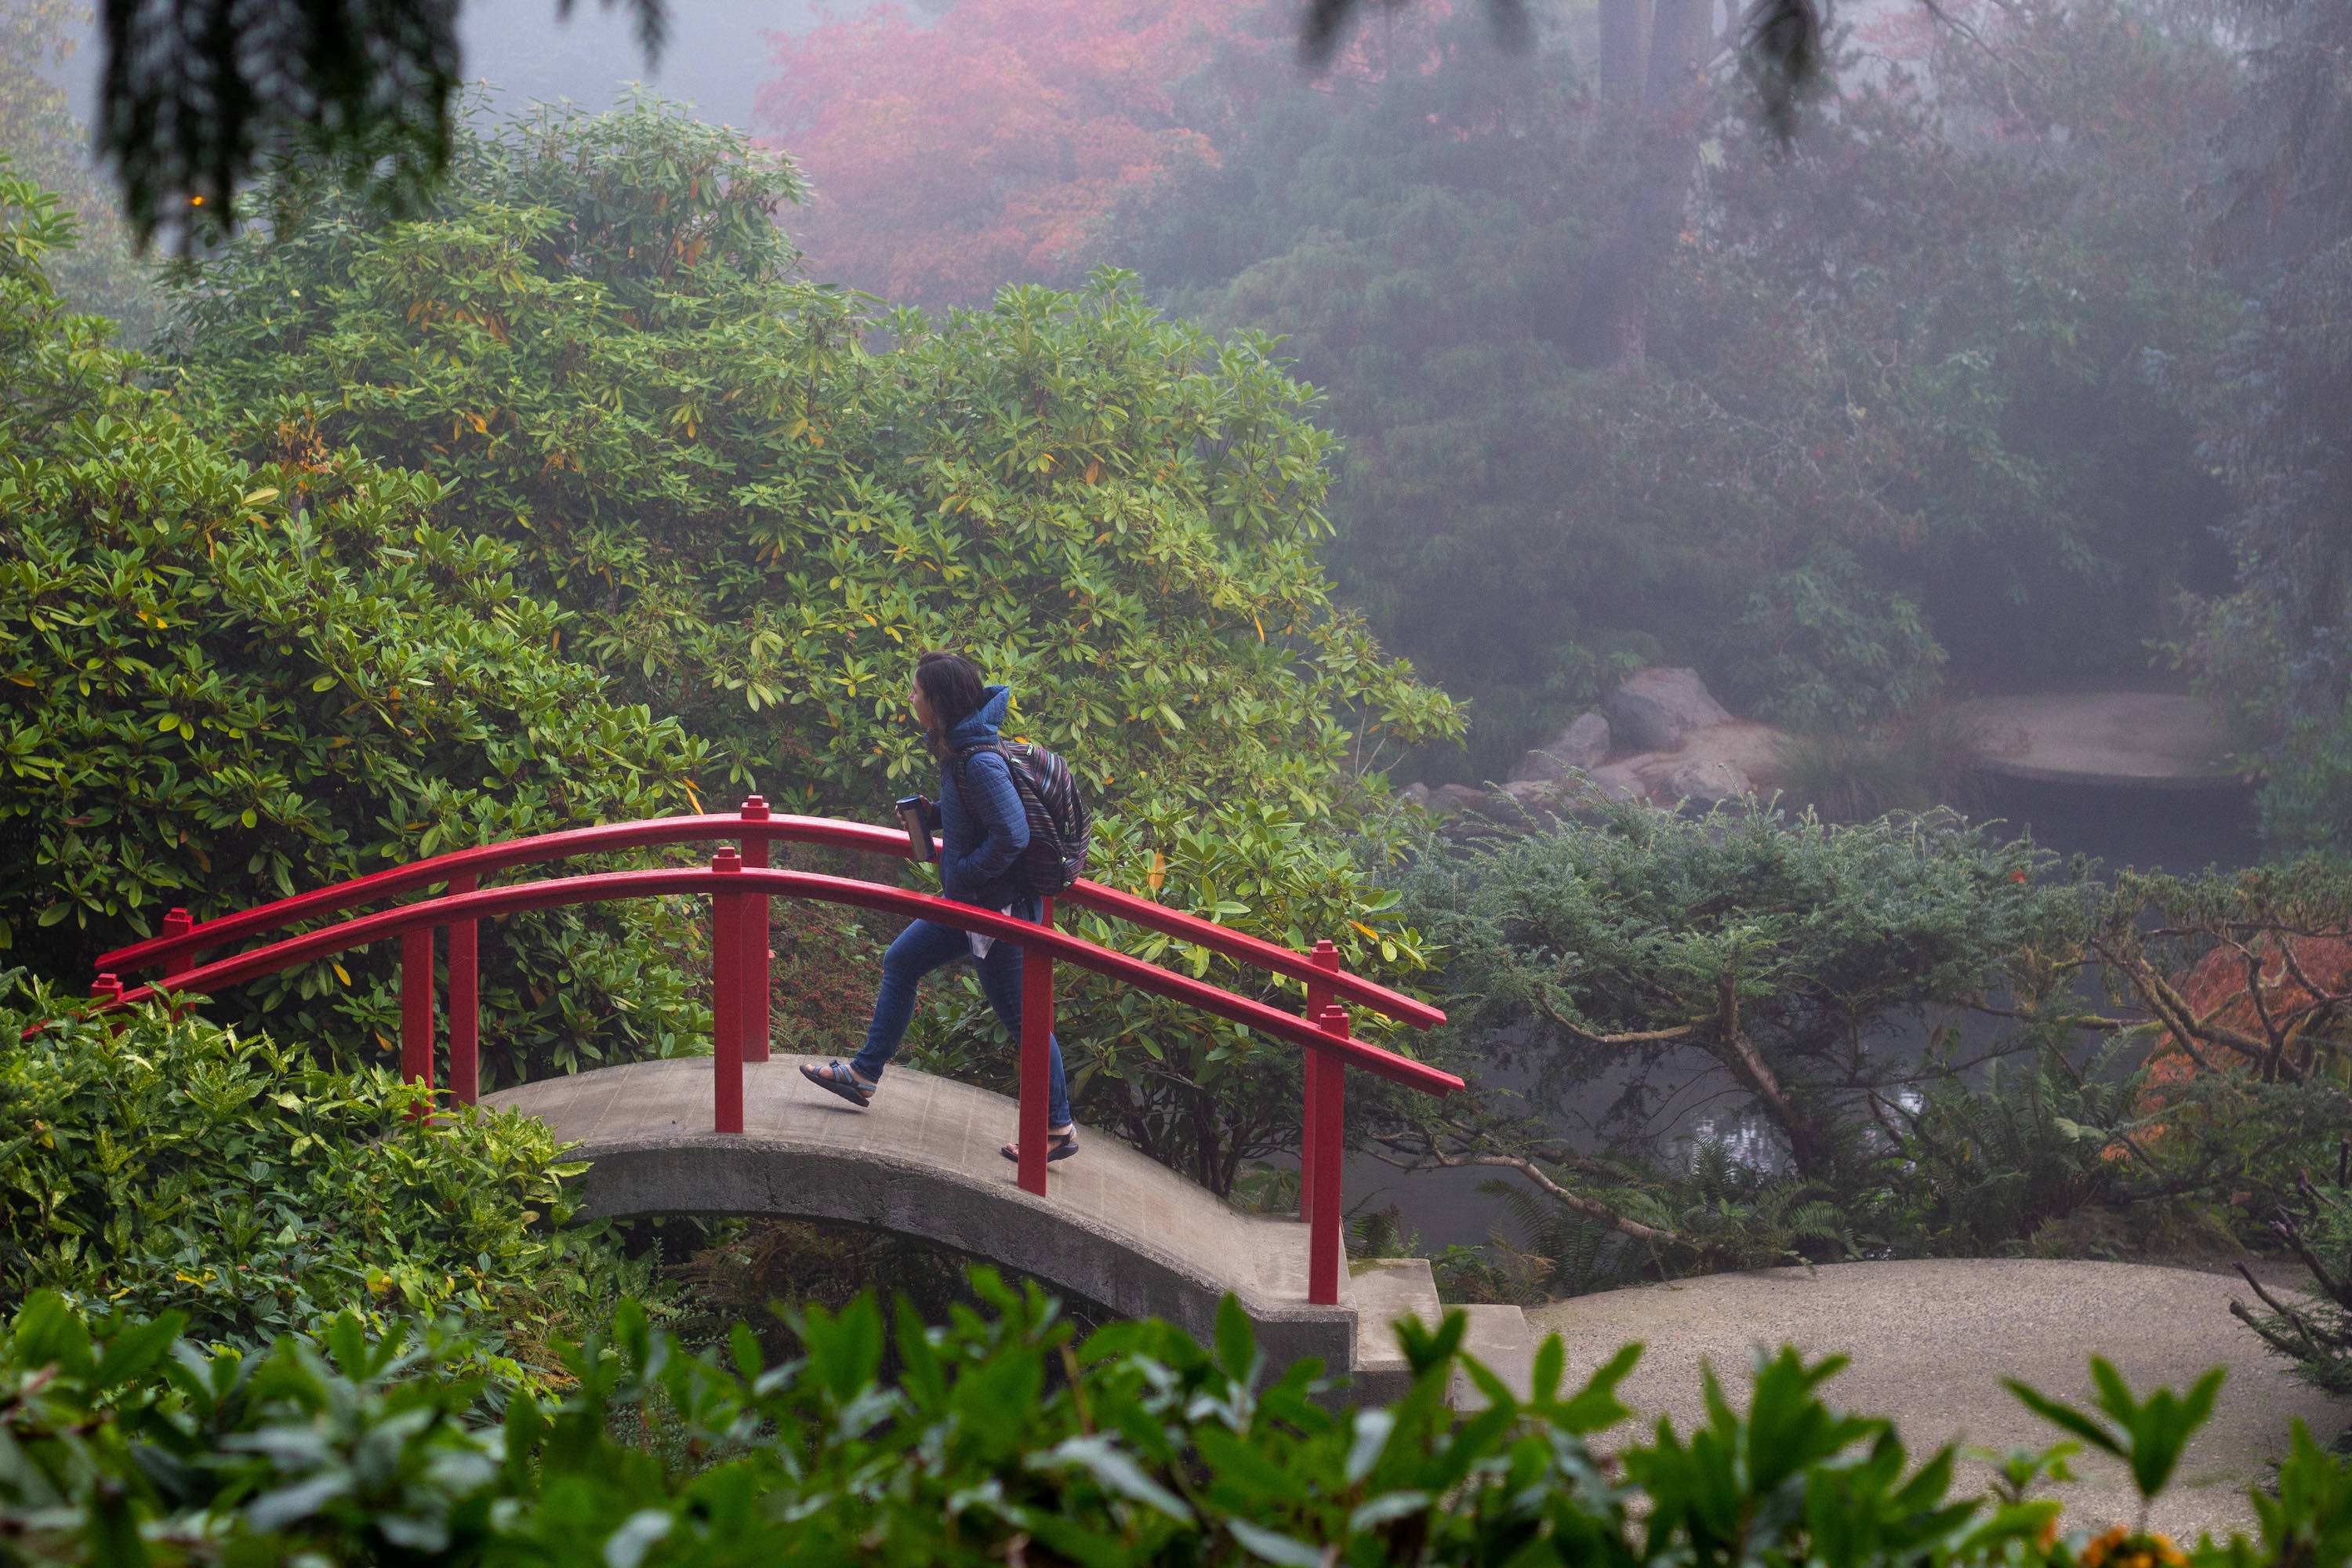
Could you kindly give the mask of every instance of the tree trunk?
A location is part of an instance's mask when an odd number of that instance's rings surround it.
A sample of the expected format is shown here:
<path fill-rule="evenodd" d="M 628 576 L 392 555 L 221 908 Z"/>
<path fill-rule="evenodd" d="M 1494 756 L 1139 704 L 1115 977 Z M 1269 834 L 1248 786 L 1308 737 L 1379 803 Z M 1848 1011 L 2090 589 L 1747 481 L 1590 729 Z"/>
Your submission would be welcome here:
<path fill-rule="evenodd" d="M 1646 282 L 1665 262 L 1680 226 L 1697 163 L 1700 120 L 1693 109 L 1700 87 L 1699 66 L 1711 54 L 1714 0 L 1654 0 L 1645 83 L 1639 97 L 1645 114 L 1636 151 L 1637 174 L 1616 229 L 1588 265 L 1569 336 L 1569 353 L 1580 363 L 1616 369 L 1638 363 L 1646 357 Z M 1603 0 L 1604 81 L 1607 86 L 1611 0 Z M 1631 104 L 1635 97 L 1629 86 L 1615 101 Z"/>
<path fill-rule="evenodd" d="M 1737 975 L 1727 968 L 1717 978 L 1717 1026 L 1725 1053 L 1721 1059 L 1756 1094 L 1789 1141 L 1792 1160 L 1801 1175 L 1810 1177 L 1822 1174 L 1830 1152 L 1830 1145 L 1808 1110 L 1788 1093 L 1746 1032 L 1740 1021 Z"/>
<path fill-rule="evenodd" d="M 1709 53 L 1713 0 L 1655 0 L 1644 101 L 1655 110 L 1671 110 L 1682 106 L 1696 84 L 1696 72 Z"/>
<path fill-rule="evenodd" d="M 1614 105 L 1638 101 L 1643 79 L 1643 36 L 1646 0 L 1599 0 L 1600 45 L 1600 85 L 1602 100 Z"/>

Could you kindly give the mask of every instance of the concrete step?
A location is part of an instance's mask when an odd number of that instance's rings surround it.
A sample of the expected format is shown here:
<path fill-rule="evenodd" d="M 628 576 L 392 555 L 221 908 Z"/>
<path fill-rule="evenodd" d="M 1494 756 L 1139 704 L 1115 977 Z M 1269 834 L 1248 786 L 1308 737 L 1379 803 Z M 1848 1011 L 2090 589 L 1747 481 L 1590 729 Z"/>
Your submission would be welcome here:
<path fill-rule="evenodd" d="M 1349 1300 L 1357 1314 L 1352 1397 L 1356 1403 L 1381 1403 L 1399 1398 L 1411 1388 L 1411 1370 L 1391 1326 L 1398 1319 L 1410 1317 L 1433 1326 L 1443 1310 L 1427 1258 L 1383 1258 L 1350 1263 Z"/>
<path fill-rule="evenodd" d="M 1351 1264 L 1350 1301 L 1358 1312 L 1354 1398 L 1360 1403 L 1398 1398 L 1411 1387 L 1410 1369 L 1391 1325 L 1407 1315 L 1433 1329 L 1446 1311 L 1437 1294 L 1429 1260 L 1419 1258 L 1386 1258 Z M 1460 1308 L 1467 1319 L 1464 1350 L 1499 1377 L 1517 1397 L 1528 1396 L 1537 1341 L 1520 1308 L 1506 1305 L 1472 1305 Z M 1486 1400 L 1470 1378 L 1458 1370 L 1448 1390 L 1448 1403 L 1465 1413 L 1485 1407 Z"/>
<path fill-rule="evenodd" d="M 1516 1306 L 1482 1304 L 1461 1307 L 1468 1318 L 1464 1351 L 1495 1374 L 1517 1399 L 1524 1400 L 1528 1396 L 1537 1341 L 1521 1308 Z M 1471 1412 L 1484 1408 L 1487 1401 L 1467 1374 L 1457 1367 L 1449 1392 L 1449 1402 L 1457 1411 Z"/>

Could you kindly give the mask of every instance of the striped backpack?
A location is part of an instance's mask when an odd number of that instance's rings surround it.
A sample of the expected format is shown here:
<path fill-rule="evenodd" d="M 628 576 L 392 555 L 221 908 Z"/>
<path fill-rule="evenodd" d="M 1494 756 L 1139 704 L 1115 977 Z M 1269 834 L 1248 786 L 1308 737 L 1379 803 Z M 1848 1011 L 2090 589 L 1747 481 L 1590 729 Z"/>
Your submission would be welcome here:
<path fill-rule="evenodd" d="M 1030 841 L 1013 868 L 1015 886 L 1024 894 L 1049 897 L 1064 892 L 1083 875 L 1090 847 L 1092 816 L 1064 759 L 1034 742 L 1001 742 L 958 753 L 959 779 L 968 758 L 981 751 L 995 751 L 1004 761 L 1028 821 Z"/>

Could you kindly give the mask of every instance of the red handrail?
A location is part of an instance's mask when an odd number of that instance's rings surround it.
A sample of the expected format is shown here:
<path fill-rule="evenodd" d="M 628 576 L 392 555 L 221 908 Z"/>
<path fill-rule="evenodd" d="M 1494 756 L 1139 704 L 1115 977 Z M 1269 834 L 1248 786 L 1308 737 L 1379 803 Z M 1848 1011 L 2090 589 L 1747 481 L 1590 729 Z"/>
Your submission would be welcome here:
<path fill-rule="evenodd" d="M 904 832 L 831 818 L 773 815 L 756 795 L 735 815 L 709 814 L 575 828 L 444 854 L 196 924 L 180 909 L 168 912 L 161 935 L 112 951 L 99 959 L 101 1008 L 142 1001 L 162 990 L 209 991 L 389 936 L 400 936 L 403 1077 L 430 1086 L 433 1070 L 435 930 L 447 927 L 451 1089 L 458 1099 L 471 1102 L 478 1090 L 478 922 L 483 917 L 609 898 L 707 889 L 713 895 L 715 1123 L 720 1131 L 741 1131 L 741 1062 L 769 1058 L 768 924 L 771 896 L 780 893 L 908 913 L 1012 941 L 1024 948 L 1019 1184 L 1040 1196 L 1046 1192 L 1045 1082 L 1054 1008 L 1053 964 L 1058 957 L 1300 1045 L 1307 1049 L 1299 1217 L 1311 1221 L 1310 1300 L 1335 1302 L 1341 1253 L 1339 1214 L 1345 1068 L 1353 1065 L 1433 1094 L 1462 1088 L 1460 1079 L 1351 1038 L 1341 997 L 1421 1028 L 1444 1023 L 1442 1010 L 1343 970 L 1329 941 L 1305 954 L 1086 879 L 1066 891 L 1066 900 L 1306 984 L 1304 1018 L 1055 931 L 1052 899 L 1034 925 L 932 896 L 865 881 L 766 869 L 770 842 L 800 842 L 908 858 Z M 730 842 L 708 868 L 599 874 L 477 891 L 481 878 L 510 867 L 713 839 Z M 438 883 L 445 895 L 368 915 L 198 966 L 202 952 Z M 124 993 L 117 973 L 161 965 L 164 984 Z"/>
<path fill-rule="evenodd" d="M 515 866 L 669 845 L 740 839 L 746 847 L 781 841 L 814 844 L 908 858 L 906 836 L 898 830 L 824 817 L 768 815 L 755 796 L 741 815 L 713 814 L 595 826 L 462 849 L 293 896 L 198 924 L 183 925 L 100 956 L 96 969 L 119 974 L 193 959 L 198 952 L 364 904 L 419 887 L 479 878 Z M 1444 1011 L 1370 980 L 1327 967 L 1316 958 L 1092 881 L 1081 879 L 1062 899 L 1306 984 L 1419 1028 L 1444 1023 Z"/>
<path fill-rule="evenodd" d="M 473 1100 L 471 1018 L 473 963 L 472 938 L 479 921 L 527 910 L 628 898 L 708 892 L 713 903 L 713 1125 L 721 1134 L 743 1131 L 743 1068 L 757 1026 L 760 1060 L 766 1057 L 764 1019 L 752 1004 L 766 1002 L 765 913 L 772 896 L 798 897 L 923 918 L 1018 944 L 1024 950 L 1018 1179 L 1024 1190 L 1045 1195 L 1046 1114 L 1044 1088 L 1052 1021 L 1052 964 L 1059 959 L 1301 1046 L 1310 1053 L 1302 1169 L 1302 1216 L 1309 1220 L 1308 1300 L 1336 1305 L 1342 1257 L 1340 1200 L 1344 1070 L 1352 1065 L 1423 1092 L 1444 1095 L 1465 1087 L 1456 1075 L 1350 1038 L 1346 1009 L 1325 1003 L 1336 980 L 1337 952 L 1322 942 L 1310 962 L 1321 979 L 1309 984 L 1309 1016 L 1304 1018 L 1053 929 L 1050 900 L 1036 924 L 930 895 L 856 879 L 751 866 L 733 847 L 720 849 L 709 868 L 662 868 L 569 877 L 486 889 L 468 889 L 352 919 L 201 965 L 183 969 L 184 952 L 163 955 L 172 971 L 165 984 L 125 991 L 113 973 L 100 976 L 97 1012 L 112 1011 L 172 993 L 205 994 L 383 940 L 400 940 L 403 1076 L 431 1085 L 435 931 L 446 925 L 452 931 L 452 1078 L 459 1099 Z M 474 873 L 454 872 L 462 889 Z M 456 939 L 465 932 L 463 967 Z"/>
<path fill-rule="evenodd" d="M 1424 1092 L 1444 1095 L 1466 1087 L 1458 1076 L 1362 1041 L 1336 1038 L 1315 1022 L 1060 931 L 929 894 L 845 878 L 780 868 L 658 868 L 555 879 L 446 895 L 361 916 L 190 969 L 165 982 L 125 990 L 99 1010 L 131 1006 L 177 992 L 210 993 L 377 942 L 460 921 L 610 900 L 720 892 L 796 897 L 917 917 L 1010 942 L 1194 1006 Z"/>

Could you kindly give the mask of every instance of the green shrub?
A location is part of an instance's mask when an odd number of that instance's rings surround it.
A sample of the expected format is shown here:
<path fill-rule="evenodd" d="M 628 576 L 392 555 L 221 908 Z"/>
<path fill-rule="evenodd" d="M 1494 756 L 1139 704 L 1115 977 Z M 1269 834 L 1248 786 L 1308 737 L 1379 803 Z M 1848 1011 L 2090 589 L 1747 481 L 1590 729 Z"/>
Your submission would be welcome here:
<path fill-rule="evenodd" d="M 2305 1173 L 2336 1167 L 2352 1129 L 2343 1008 L 2352 870 L 2330 856 L 2187 878 L 2124 871 L 2111 883 L 1946 813 L 1835 826 L 1760 811 L 1692 820 L 1625 806 L 1599 819 L 1426 859 L 1408 881 L 1408 907 L 1444 957 L 1454 1028 L 1481 1039 L 1474 1092 L 1372 1131 L 1377 1152 L 1398 1164 L 1496 1168 L 1528 1188 L 1496 1266 L 1567 1264 L 1517 1271 L 1559 1292 L 1605 1287 L 1613 1277 L 1744 1266 L 1788 1256 L 2185 1255 L 2280 1247 L 2274 1217 L 2307 1226 L 2330 1279 L 2352 1280 L 2343 1212 Z M 1719 1145 L 1680 1159 L 1657 1132 L 1680 1097 L 1704 1093 L 1747 1145 L 1727 1163 Z M 2273 1324 L 2326 1377 L 2352 1336 L 2322 1308 L 2303 1326 Z"/>
<path fill-rule="evenodd" d="M 766 1368 L 750 1334 L 697 1357 L 625 1305 L 610 1334 L 567 1357 L 576 1387 L 560 1401 L 513 1400 L 498 1428 L 472 1421 L 479 1385 L 454 1370 L 466 1342 L 425 1332 L 369 1341 L 353 1320 L 257 1357 L 171 1353 L 174 1320 L 87 1322 L 51 1294 L 28 1301 L 0 1350 L 0 1402 L 11 1440 L 0 1463 L 0 1541 L 51 1562 L 271 1562 L 795 1563 L 1374 1564 L 1864 1565 L 2072 1568 L 2089 1533 L 2061 1531 L 2057 1501 L 2021 1497 L 2063 1450 L 2016 1459 L 1990 1498 L 1954 1493 L 1954 1448 L 1914 1463 L 1890 1424 L 1834 1409 L 1822 1394 L 1843 1360 L 1759 1355 L 1748 1398 L 1737 1407 L 1706 1371 L 1707 1417 L 1687 1432 L 1624 1433 L 1609 1465 L 1591 1440 L 1628 1416 L 1614 1392 L 1639 1355 L 1632 1345 L 1575 1384 L 1555 1338 L 1538 1354 L 1525 1403 L 1460 1352 L 1465 1320 L 1399 1329 L 1415 1384 L 1395 1406 L 1335 1412 L 1319 1404 L 1312 1362 L 1268 1380 L 1244 1317 L 1229 1301 L 1213 1350 L 1156 1321 L 1114 1324 L 1078 1342 L 1042 1293 L 1015 1294 L 980 1270 L 973 1282 L 994 1310 L 929 1330 L 903 1305 L 892 1325 L 869 1298 L 801 1320 L 804 1358 Z M 2122 1460 L 2145 1495 L 2159 1494 L 2210 1408 L 2221 1373 L 2141 1400 L 2095 1360 L 2096 1408 L 2080 1410 L 2019 1385 L 2018 1395 L 2070 1436 Z M 2200 1545 L 2197 1566 L 2335 1563 L 2352 1549 L 2352 1471 L 2298 1430 L 2274 1498 L 2255 1494 L 2261 1537 Z M 1493 1404 L 1458 1422 L 1444 1395 L 1461 1363 Z M 2145 1538 L 2104 1542 L 2112 1562 L 2160 1544 Z M 887 1344 L 896 1348 L 904 1375 L 879 1381 Z"/>
<path fill-rule="evenodd" d="M 66 238 L 52 199 L 20 182 L 0 181 L 0 218 L 13 222 L 15 264 L 0 284 L 0 857 L 13 872 L 0 891 L 0 947 L 45 973 L 82 977 L 98 952 L 154 931 L 165 908 L 184 904 L 202 919 L 448 848 L 611 818 L 660 814 L 688 803 L 705 751 L 671 722 L 608 700 L 601 674 L 561 653 L 563 616 L 516 589 L 512 547 L 446 528 L 446 484 L 314 446 L 286 462 L 255 469 L 187 424 L 171 398 L 133 386 L 143 362 L 106 347 L 104 324 L 61 309 L 39 265 Z M 668 1054 L 701 1037 L 701 1017 L 672 958 L 677 931 L 649 907 L 518 916 L 483 942 L 487 1067 L 494 1079 L 609 1056 Z M 242 987 L 226 1005 L 359 1061 L 393 1030 L 389 946 Z"/>
<path fill-rule="evenodd" d="M 2233 1300 L 2232 1311 L 2260 1333 L 2272 1349 L 2287 1358 L 2303 1378 L 2335 1394 L 2352 1394 L 2352 1143 L 2340 1144 L 2334 1181 L 2322 1184 L 2305 1173 L 2297 1194 L 2266 1216 L 2279 1237 L 2289 1245 L 2311 1270 L 2314 1288 L 2309 1294 L 2293 1293 L 2282 1300 L 2248 1275 L 2260 1301 L 2257 1309 Z"/>
<path fill-rule="evenodd" d="M 545 1124 L 508 1112 L 445 1111 L 427 1125 L 413 1118 L 420 1098 L 382 1068 L 348 1076 L 317 1067 L 302 1050 L 152 1006 L 102 1023 L 37 986 L 0 1005 L 0 1296 L 53 1289 L 94 1310 L 182 1314 L 195 1338 L 253 1346 L 288 1331 L 313 1330 L 357 1305 L 373 1329 L 415 1313 L 462 1312 L 484 1327 L 487 1349 L 542 1363 L 550 1332 L 578 1333 L 581 1314 L 614 1299 L 620 1277 L 595 1228 L 558 1229 L 573 1211 L 562 1182 L 582 1167 L 564 1164 Z"/>
<path fill-rule="evenodd" d="M 803 191 L 789 159 L 654 100 L 599 116 L 562 109 L 463 139 L 451 179 L 421 221 L 388 223 L 346 195 L 286 187 L 277 216 L 201 268 L 176 331 L 186 394 L 261 458 L 315 437 L 444 478 L 446 522 L 515 542 L 530 584 L 577 617 L 567 638 L 628 694 L 715 743 L 737 782 L 793 805 L 873 808 L 934 769 L 903 712 L 912 660 L 925 647 L 962 645 L 1015 690 L 1015 724 L 1069 754 L 1087 784 L 1118 812 L 1213 810 L 1233 800 L 1277 800 L 1310 821 L 1333 811 L 1356 731 L 1409 741 L 1459 731 L 1450 702 L 1380 651 L 1332 599 L 1317 558 L 1331 437 L 1305 418 L 1313 393 L 1282 374 L 1264 339 L 1221 340 L 1160 316 L 1116 273 L 1074 293 L 1008 288 L 992 309 L 931 321 L 804 279 L 777 221 Z"/>
<path fill-rule="evenodd" d="M 990 308 L 934 321 L 803 279 L 776 220 L 802 189 L 789 161 L 656 101 L 598 116 L 562 110 L 460 140 L 452 177 L 419 220 L 390 223 L 346 195 L 286 184 L 276 214 L 201 269 L 175 338 L 184 401 L 256 461 L 286 462 L 320 442 L 436 475 L 436 520 L 509 542 L 519 582 L 561 606 L 562 649 L 593 663 L 613 693 L 678 720 L 716 761 L 703 785 L 867 819 L 935 774 L 905 708 L 912 661 L 924 647 L 961 645 L 1015 691 L 1013 728 L 1066 753 L 1104 811 L 1097 875 L 1260 935 L 1300 945 L 1334 938 L 1352 968 L 1403 977 L 1422 965 L 1420 943 L 1370 882 L 1400 837 L 1361 780 L 1401 745 L 1459 734 L 1459 714 L 1336 606 L 1318 560 L 1330 437 L 1306 418 L 1313 394 L 1282 374 L 1263 339 L 1222 340 L 1160 316 L 1116 274 L 1073 293 L 1012 288 Z M 1075 980 L 1059 1006 L 1081 1113 L 1215 1186 L 1266 1149 L 1296 1147 L 1298 1096 L 1265 1089 L 1297 1056 L 1159 1003 Z M 1299 994 L 1156 937 L 1083 919 L 1076 929 L 1276 1000 Z M 933 1058 L 969 1072 L 1005 1070 L 991 1024 L 974 1005 Z"/>
<path fill-rule="evenodd" d="M 1735 679 L 1759 698 L 1759 713 L 1796 724 L 1843 728 L 1884 722 L 1916 711 L 1933 695 L 1945 657 L 1911 598 L 1872 584 L 1851 552 L 1827 545 L 1818 547 L 1794 567 L 1771 574 L 1755 590 L 1733 630 L 1731 640 L 1740 655 Z"/>

